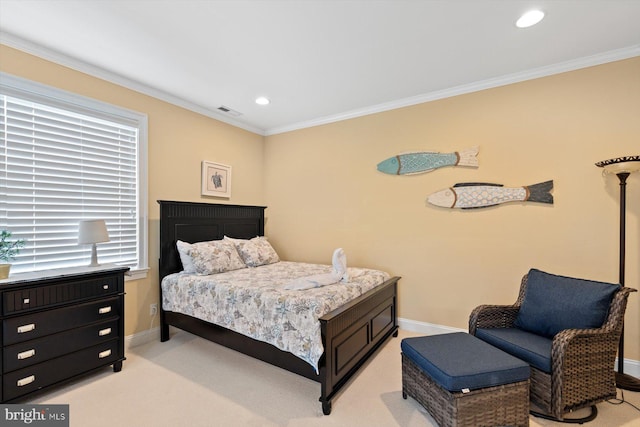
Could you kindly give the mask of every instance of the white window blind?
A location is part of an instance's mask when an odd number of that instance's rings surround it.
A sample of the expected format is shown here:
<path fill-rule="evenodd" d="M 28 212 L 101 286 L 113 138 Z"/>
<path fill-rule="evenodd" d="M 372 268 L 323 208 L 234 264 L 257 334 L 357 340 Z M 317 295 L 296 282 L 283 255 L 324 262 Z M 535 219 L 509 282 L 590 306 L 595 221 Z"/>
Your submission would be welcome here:
<path fill-rule="evenodd" d="M 113 263 L 133 268 L 146 268 L 145 214 L 141 211 L 142 200 L 141 189 L 141 135 L 146 129 L 146 123 L 140 123 L 139 116 L 128 114 L 128 110 L 110 111 L 115 107 L 71 95 L 69 100 L 65 95 L 49 88 L 45 94 L 36 86 L 36 91 L 22 91 L 0 85 L 1 114 L 0 171 L 0 229 L 8 229 L 16 239 L 24 239 L 26 244 L 12 263 L 12 273 L 87 265 L 90 257 L 90 246 L 77 244 L 79 221 L 85 219 L 104 219 L 107 225 L 110 241 L 98 244 L 98 257 L 101 264 Z"/>

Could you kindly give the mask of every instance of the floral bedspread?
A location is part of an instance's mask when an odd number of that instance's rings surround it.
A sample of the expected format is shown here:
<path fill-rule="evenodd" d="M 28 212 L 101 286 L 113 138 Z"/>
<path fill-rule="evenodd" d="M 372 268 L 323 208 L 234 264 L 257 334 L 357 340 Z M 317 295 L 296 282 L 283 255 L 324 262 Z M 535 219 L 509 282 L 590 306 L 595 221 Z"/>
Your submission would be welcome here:
<path fill-rule="evenodd" d="M 348 283 L 340 283 L 304 290 L 283 290 L 283 286 L 297 278 L 330 272 L 332 266 L 281 261 L 276 263 L 206 276 L 201 276 L 182 272 L 166 276 L 162 281 L 163 309 L 188 315 L 222 326 L 255 339 L 269 343 L 302 359 L 310 364 L 318 371 L 318 362 L 324 350 L 322 343 L 319 318 L 335 309 L 386 281 L 390 276 L 386 272 L 360 268 L 349 268 L 350 279 Z"/>

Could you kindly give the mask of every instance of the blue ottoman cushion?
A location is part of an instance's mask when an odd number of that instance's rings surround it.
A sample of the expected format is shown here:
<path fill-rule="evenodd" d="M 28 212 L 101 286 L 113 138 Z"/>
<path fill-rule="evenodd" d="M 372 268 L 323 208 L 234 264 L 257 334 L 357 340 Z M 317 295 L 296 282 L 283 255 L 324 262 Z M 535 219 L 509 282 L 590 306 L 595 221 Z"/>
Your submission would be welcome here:
<path fill-rule="evenodd" d="M 419 337 L 406 338 L 401 341 L 401 351 L 420 368 L 444 388 L 453 392 L 465 389 L 471 390 L 513 383 L 528 380 L 530 373 L 530 369 L 527 363 L 514 357 L 467 333 L 460 332 L 448 334 Z"/>
<path fill-rule="evenodd" d="M 551 373 L 551 349 L 553 340 L 548 338 L 515 328 L 499 328 L 493 329 L 478 328 L 474 336 L 526 362 L 540 370 L 547 373 Z"/>

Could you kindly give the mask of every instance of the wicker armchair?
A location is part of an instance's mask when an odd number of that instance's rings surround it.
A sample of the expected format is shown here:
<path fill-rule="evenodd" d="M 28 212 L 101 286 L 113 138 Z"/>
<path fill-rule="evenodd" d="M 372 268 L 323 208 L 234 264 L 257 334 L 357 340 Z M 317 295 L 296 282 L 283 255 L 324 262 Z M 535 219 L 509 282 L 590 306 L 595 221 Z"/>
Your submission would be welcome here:
<path fill-rule="evenodd" d="M 598 414 L 594 404 L 616 397 L 614 366 L 628 295 L 636 289 L 621 287 L 613 296 L 604 322 L 600 328 L 562 330 L 551 338 L 550 373 L 531 366 L 530 401 L 552 418 L 562 421 L 566 413 L 577 409 L 592 406 L 592 414 L 589 419 L 593 419 Z M 522 280 L 519 295 L 515 304 L 507 306 L 483 305 L 472 310 L 469 321 L 469 333 L 475 336 L 480 328 L 516 328 L 514 324 L 526 295 L 528 274 Z"/>

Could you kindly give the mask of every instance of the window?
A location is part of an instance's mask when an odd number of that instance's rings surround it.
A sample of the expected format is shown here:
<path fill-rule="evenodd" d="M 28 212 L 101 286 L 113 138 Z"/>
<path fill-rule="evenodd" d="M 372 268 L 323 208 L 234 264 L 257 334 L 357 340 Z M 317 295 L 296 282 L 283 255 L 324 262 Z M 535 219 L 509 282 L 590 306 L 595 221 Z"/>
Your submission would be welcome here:
<path fill-rule="evenodd" d="M 148 120 L 145 115 L 5 74 L 0 72 L 0 229 L 8 229 L 16 239 L 24 239 L 26 244 L 12 263 L 12 273 L 29 272 L 48 269 L 89 265 L 90 245 L 77 245 L 78 221 L 85 219 L 105 219 L 110 241 L 98 244 L 99 263 L 129 266 L 133 272 L 147 272 L 146 128 Z"/>

